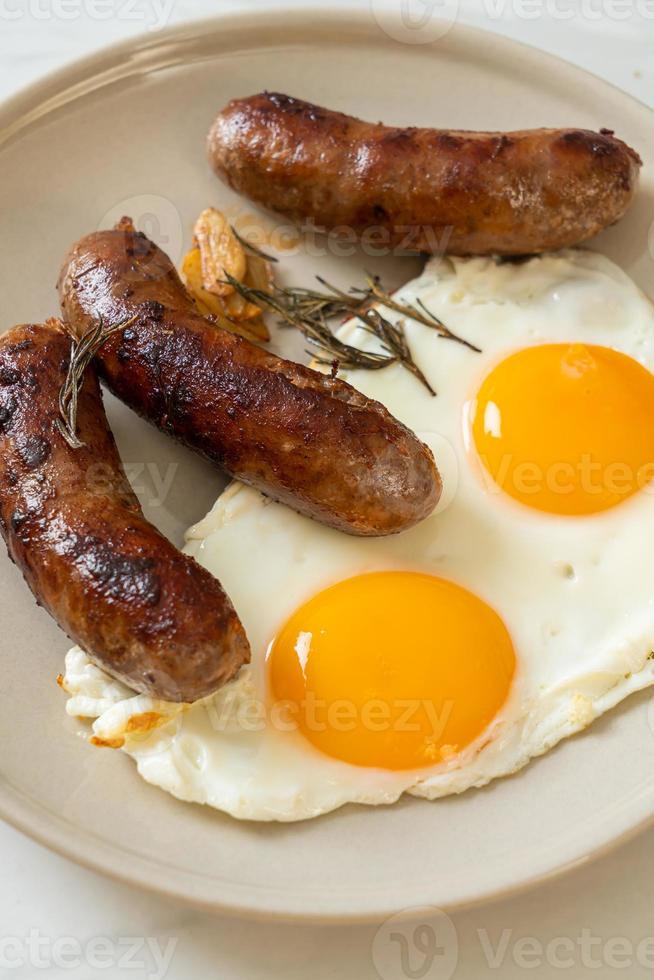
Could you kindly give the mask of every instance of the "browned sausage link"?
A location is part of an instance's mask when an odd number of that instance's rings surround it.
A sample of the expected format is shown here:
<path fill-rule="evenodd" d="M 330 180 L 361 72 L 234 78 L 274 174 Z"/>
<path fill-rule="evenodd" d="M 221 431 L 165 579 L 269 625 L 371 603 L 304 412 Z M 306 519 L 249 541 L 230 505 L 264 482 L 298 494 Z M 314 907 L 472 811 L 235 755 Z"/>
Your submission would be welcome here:
<path fill-rule="evenodd" d="M 12 560 L 18 565 L 37 600 L 100 667 L 135 690 L 172 701 L 193 701 L 209 694 L 228 681 L 249 658 L 249 646 L 238 617 L 218 582 L 191 558 L 183 555 L 146 520 L 125 476 L 113 436 L 109 430 L 95 373 L 89 370 L 80 396 L 78 418 L 83 448 L 72 450 L 56 428 L 59 389 L 67 373 L 71 342 L 58 320 L 47 324 L 18 326 L 0 338 L 0 527 Z"/>
<path fill-rule="evenodd" d="M 265 93 L 231 102 L 216 118 L 208 137 L 209 155 L 215 171 L 236 191 L 300 224 L 311 221 L 328 231 L 349 228 L 375 245 L 451 254 L 526 254 L 570 246 L 585 240 L 622 217 L 634 196 L 641 161 L 637 154 L 609 131 L 539 129 L 501 134 L 419 128 L 394 128 L 366 122 L 280 94 Z"/>
<path fill-rule="evenodd" d="M 97 358 L 98 369 L 111 390 L 138 413 L 247 483 L 303 513 L 351 534 L 378 535 L 401 531 L 429 515 L 440 495 L 440 480 L 429 450 L 381 406 L 341 381 L 277 357 L 211 324 L 199 315 L 167 255 L 125 221 L 118 229 L 91 234 L 75 246 L 65 263 L 59 283 L 63 314 L 78 336 L 102 315 L 108 325 L 136 316 L 136 323 L 110 337 Z"/>

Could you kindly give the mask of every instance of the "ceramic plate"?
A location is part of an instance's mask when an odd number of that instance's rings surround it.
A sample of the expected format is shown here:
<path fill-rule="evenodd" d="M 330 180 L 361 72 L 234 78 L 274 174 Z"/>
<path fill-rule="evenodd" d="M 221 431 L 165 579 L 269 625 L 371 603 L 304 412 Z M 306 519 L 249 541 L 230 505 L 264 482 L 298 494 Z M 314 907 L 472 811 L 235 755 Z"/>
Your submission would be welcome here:
<path fill-rule="evenodd" d="M 647 289 L 654 281 L 648 234 L 654 211 L 654 126 L 651 112 L 595 78 L 544 55 L 486 33 L 450 24 L 419 37 L 376 14 L 374 2 L 369 12 L 328 14 L 299 10 L 228 17 L 171 31 L 112 49 L 53 76 L 5 104 L 0 111 L 0 290 L 3 325 L 44 318 L 58 311 L 54 286 L 65 249 L 79 236 L 128 213 L 177 260 L 198 212 L 208 204 L 254 211 L 217 182 L 204 159 L 204 138 L 213 115 L 228 99 L 268 88 L 388 123 L 502 129 L 543 126 L 609 127 L 641 151 L 645 164 L 639 201 L 626 219 L 594 242 Z M 64 711 L 64 697 L 54 682 L 69 642 L 35 604 L 3 550 L 0 558 L 2 711 L 0 715 L 0 813 L 10 822 L 56 850 L 97 870 L 206 906 L 248 914 L 330 919 L 371 918 L 425 903 L 450 908 L 494 896 L 577 864 L 649 820 L 654 812 L 654 739 L 648 720 L 648 695 L 636 697 L 516 776 L 435 804 L 409 798 L 390 808 L 349 807 L 317 820 L 287 826 L 242 823 L 202 807 L 181 803 L 141 781 L 132 762 L 121 753 L 89 747 Z M 224 483 L 220 474 L 108 399 L 109 418 L 149 517 L 175 540 L 209 508 Z M 320 268 L 329 280 L 351 283 L 352 266 L 371 265 L 361 257 L 289 255 L 287 264 L 301 282 Z M 388 257 L 375 265 L 395 286 L 416 274 L 417 259 Z M 154 478 L 164 478 L 170 466 L 175 474 L 170 492 L 158 503 Z"/>

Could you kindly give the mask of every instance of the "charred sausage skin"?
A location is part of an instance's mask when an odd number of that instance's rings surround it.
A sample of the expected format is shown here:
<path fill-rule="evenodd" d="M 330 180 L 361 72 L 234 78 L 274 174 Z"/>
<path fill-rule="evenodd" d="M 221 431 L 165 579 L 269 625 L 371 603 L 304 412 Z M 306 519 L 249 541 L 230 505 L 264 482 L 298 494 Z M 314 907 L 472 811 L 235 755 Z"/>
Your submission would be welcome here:
<path fill-rule="evenodd" d="M 238 617 L 219 583 L 190 557 L 183 555 L 147 521 L 127 480 L 104 411 L 97 376 L 89 369 L 79 398 L 78 433 L 85 446 L 73 451 L 56 428 L 59 391 L 67 372 L 72 342 L 57 320 L 45 325 L 18 325 L 0 338 L 0 528 L 11 559 L 16 563 L 37 600 L 97 665 L 139 692 L 170 701 L 189 702 L 210 694 L 230 679 L 249 658 L 249 646 Z"/>
<path fill-rule="evenodd" d="M 641 162 L 637 153 L 607 130 L 541 129 L 503 133 L 391 127 L 367 122 L 281 94 L 264 93 L 230 102 L 217 117 L 208 136 L 209 159 L 219 176 L 238 192 L 297 223 L 312 222 L 327 231 L 352 230 L 360 237 L 370 236 L 371 244 L 419 251 L 467 255 L 539 253 L 579 244 L 619 219 L 629 206 L 636 189 Z"/>
<path fill-rule="evenodd" d="M 59 285 L 62 311 L 73 332 L 81 336 L 101 315 L 107 325 L 136 317 L 135 323 L 111 336 L 96 358 L 98 370 L 109 388 L 140 415 L 260 491 L 323 523 L 355 535 L 383 535 L 405 530 L 430 514 L 438 500 L 442 486 L 430 450 L 374 400 L 369 399 L 344 382 L 277 357 L 213 325 L 198 312 L 168 257 L 125 219 L 116 229 L 93 233 L 76 244 L 64 263 Z"/>

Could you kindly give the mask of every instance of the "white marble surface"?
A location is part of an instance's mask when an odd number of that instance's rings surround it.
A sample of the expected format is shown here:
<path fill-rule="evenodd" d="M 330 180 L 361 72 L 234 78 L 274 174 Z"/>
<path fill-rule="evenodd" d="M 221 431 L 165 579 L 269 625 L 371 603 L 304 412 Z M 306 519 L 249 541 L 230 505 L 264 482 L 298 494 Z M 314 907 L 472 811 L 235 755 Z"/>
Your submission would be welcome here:
<path fill-rule="evenodd" d="M 433 933 L 410 926 L 376 927 L 321 927 L 266 925 L 218 918 L 104 879 L 47 852 L 12 829 L 0 824 L 0 977 L 136 978 L 168 976 L 169 980 L 258 980 L 262 978 L 293 980 L 369 980 L 402 980 L 410 976 L 438 980 L 477 980 L 481 976 L 521 977 L 646 977 L 654 974 L 654 829 L 603 858 L 521 896 L 452 916 L 453 924 L 427 920 L 443 950 L 425 965 Z M 458 17 L 538 46 L 578 63 L 654 106 L 654 0 L 460 0 Z M 199 0 L 0 0 L 0 99 L 55 67 L 112 42 L 158 26 L 210 14 L 216 5 Z M 402 965 L 400 931 L 406 936 L 412 957 Z M 419 14 L 421 0 L 407 0 Z M 222 2 L 221 7 L 238 7 L 242 4 Z"/>

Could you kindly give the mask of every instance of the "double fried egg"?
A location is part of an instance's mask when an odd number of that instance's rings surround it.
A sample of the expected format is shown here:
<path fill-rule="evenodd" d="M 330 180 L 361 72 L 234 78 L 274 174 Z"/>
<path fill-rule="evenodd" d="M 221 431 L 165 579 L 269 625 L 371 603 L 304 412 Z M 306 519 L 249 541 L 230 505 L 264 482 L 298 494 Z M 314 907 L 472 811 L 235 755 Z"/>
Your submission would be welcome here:
<path fill-rule="evenodd" d="M 326 528 L 234 482 L 204 519 L 188 531 L 186 550 L 220 579 L 237 609 L 251 642 L 253 662 L 216 695 L 188 707 L 137 696 L 93 665 L 78 647 L 68 653 L 64 682 L 68 714 L 89 719 L 94 743 L 119 747 L 133 757 L 143 778 L 184 800 L 208 804 L 237 817 L 258 820 L 294 820 L 317 816 L 349 802 L 389 804 L 406 792 L 431 799 L 481 786 L 519 768 L 654 679 L 654 602 L 648 574 L 654 517 L 654 311 L 649 301 L 620 269 L 600 254 L 571 250 L 515 264 L 484 258 L 431 260 L 420 277 L 399 290 L 398 300 L 432 312 L 468 344 L 445 338 L 424 323 L 405 319 L 406 342 L 437 397 L 400 365 L 343 375 L 351 384 L 382 403 L 432 448 L 443 479 L 443 495 L 433 515 L 417 527 L 391 538 L 359 539 Z M 353 321 L 339 334 L 350 345 L 373 350 L 379 342 Z"/>

